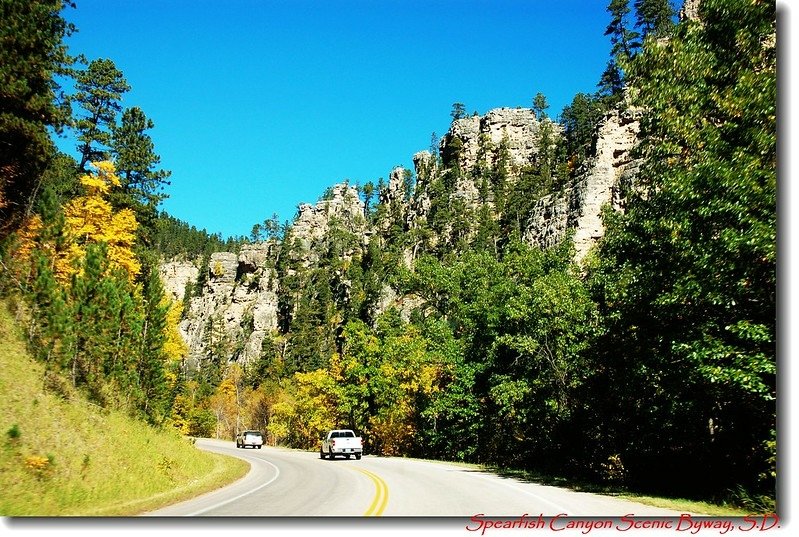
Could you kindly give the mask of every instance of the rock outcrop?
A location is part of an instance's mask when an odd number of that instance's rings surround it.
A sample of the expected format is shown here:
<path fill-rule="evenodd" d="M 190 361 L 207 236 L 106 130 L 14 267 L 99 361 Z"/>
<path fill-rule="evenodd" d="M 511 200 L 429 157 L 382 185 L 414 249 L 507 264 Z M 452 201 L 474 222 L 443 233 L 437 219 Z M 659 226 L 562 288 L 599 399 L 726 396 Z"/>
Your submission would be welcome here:
<path fill-rule="evenodd" d="M 199 273 L 199 269 L 195 261 L 177 260 L 173 260 L 161 264 L 159 267 L 159 274 L 166 293 L 173 300 L 183 300 L 186 293 L 186 289 L 187 285 L 192 285 L 197 281 Z"/>
<path fill-rule="evenodd" d="M 195 366 L 211 353 L 247 363 L 260 358 L 263 342 L 269 334 L 278 331 L 278 294 L 279 282 L 275 266 L 281 248 L 276 240 L 243 245 L 239 254 L 228 252 L 216 252 L 211 254 L 204 274 L 200 275 L 197 266 L 199 260 L 193 263 L 177 261 L 164 263 L 161 268 L 162 280 L 173 297 L 182 298 L 187 284 L 198 280 L 202 283 L 188 304 L 180 330 L 190 350 L 190 362 Z M 324 198 L 315 204 L 301 204 L 289 235 L 297 247 L 292 249 L 296 264 L 308 268 L 319 262 L 319 244 L 325 241 L 334 226 L 358 236 L 365 236 L 364 205 L 355 187 L 338 183 L 330 189 Z M 355 251 L 347 251 L 344 256 L 352 256 Z"/>
<path fill-rule="evenodd" d="M 574 209 L 574 241 L 576 252 L 576 260 L 579 264 L 591 248 L 604 234 L 604 226 L 601 215 L 602 206 L 608 205 L 615 210 L 622 210 L 624 202 L 623 190 L 620 186 L 629 181 L 629 177 L 637 172 L 639 163 L 632 158 L 631 152 L 638 140 L 640 111 L 627 110 L 621 113 L 614 111 L 608 115 L 598 129 L 595 157 L 591 160 L 588 171 L 578 179 L 579 187 L 579 198 L 571 204 Z"/>
<path fill-rule="evenodd" d="M 533 167 L 541 148 L 544 121 L 549 123 L 550 144 L 561 136 L 560 127 L 546 119 L 539 121 L 533 110 L 501 108 L 481 115 L 455 120 L 441 142 L 439 156 L 423 150 L 413 156 L 416 182 L 411 192 L 406 169 L 393 168 L 387 184 L 378 192 L 382 215 L 371 224 L 366 223 L 364 203 L 356 187 L 343 183 L 332 186 L 316 204 L 299 204 L 298 215 L 286 235 L 286 252 L 276 240 L 245 245 L 239 253 L 219 252 L 212 254 L 202 275 L 197 261 L 171 261 L 160 268 L 165 287 L 174 298 L 182 298 L 188 284 L 199 280 L 180 327 L 196 364 L 211 354 L 250 363 L 261 355 L 263 343 L 270 334 L 277 334 L 280 322 L 278 297 L 282 285 L 276 269 L 280 256 L 290 268 L 284 269 L 284 277 L 318 266 L 324 256 L 329 256 L 331 234 L 350 234 L 345 250 L 335 253 L 342 261 L 353 259 L 376 237 L 383 237 L 398 225 L 408 233 L 427 224 L 435 200 L 431 198 L 431 184 L 452 176 L 446 195 L 468 211 L 476 211 L 484 204 L 494 211 L 492 197 L 480 192 L 473 169 L 491 170 L 501 164 L 508 175 L 506 188 L 513 189 L 523 170 Z M 608 113 L 596 131 L 594 153 L 566 186 L 537 198 L 523 227 L 523 240 L 546 249 L 557 244 L 572 231 L 579 263 L 604 232 L 601 215 L 603 205 L 624 210 L 623 184 L 632 182 L 638 167 L 630 153 L 638 141 L 639 112 L 630 110 Z M 406 320 L 424 302 L 416 296 L 405 296 L 385 283 L 374 305 L 377 314 L 394 306 Z M 418 245 L 405 251 L 404 263 L 411 268 Z M 349 289 L 344 273 L 336 272 L 339 289 Z M 430 245 L 442 237 L 427 237 Z M 460 173 L 447 174 L 454 169 Z"/>
<path fill-rule="evenodd" d="M 456 164 L 463 170 L 469 170 L 481 163 L 492 169 L 499 157 L 501 149 L 507 152 L 511 167 L 517 169 L 529 164 L 538 152 L 540 144 L 541 123 L 532 109 L 518 108 L 501 108 L 492 110 L 483 116 L 472 116 L 453 121 L 450 131 L 441 139 L 441 152 L 444 158 L 444 166 L 448 167 Z"/>

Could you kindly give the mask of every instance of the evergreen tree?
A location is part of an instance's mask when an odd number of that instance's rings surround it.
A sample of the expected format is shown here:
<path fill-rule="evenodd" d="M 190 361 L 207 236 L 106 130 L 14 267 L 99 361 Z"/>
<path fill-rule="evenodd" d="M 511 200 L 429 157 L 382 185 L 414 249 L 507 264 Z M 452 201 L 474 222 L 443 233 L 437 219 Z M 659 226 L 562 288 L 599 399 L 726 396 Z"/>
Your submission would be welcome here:
<path fill-rule="evenodd" d="M 634 6 L 637 14 L 636 27 L 640 27 L 643 37 L 650 35 L 657 37 L 667 36 L 674 24 L 673 20 L 674 12 L 669 0 L 635 0 Z"/>
<path fill-rule="evenodd" d="M 123 110 L 120 126 L 112 128 L 111 151 L 122 187 L 112 200 L 115 208 L 133 208 L 139 222 L 149 229 L 153 226 L 157 213 L 157 208 L 161 201 L 167 197 L 163 192 L 163 187 L 169 184 L 168 179 L 170 172 L 156 168 L 160 162 L 160 157 L 155 153 L 152 139 L 145 131 L 152 129 L 155 125 L 137 106 Z"/>
<path fill-rule="evenodd" d="M 572 103 L 564 108 L 561 115 L 561 122 L 564 128 L 564 135 L 567 155 L 573 162 L 573 167 L 577 161 L 583 161 L 591 151 L 594 131 L 605 111 L 603 104 L 593 96 L 585 93 L 579 93 L 573 98 Z"/>
<path fill-rule="evenodd" d="M 138 403 L 139 408 L 150 422 L 158 424 L 164 420 L 167 414 L 169 402 L 168 397 L 169 389 L 165 373 L 167 358 L 165 351 L 165 346 L 167 339 L 167 315 L 170 308 L 165 301 L 163 287 L 157 268 L 153 265 L 148 272 L 143 287 L 143 325 L 137 369 L 142 398 Z"/>
<path fill-rule="evenodd" d="M 107 389 L 105 382 L 106 373 L 119 377 L 125 370 L 124 366 L 118 369 L 114 359 L 118 356 L 115 351 L 119 325 L 119 315 L 121 307 L 116 279 L 108 275 L 109 267 L 104 245 L 90 244 L 86 249 L 86 253 L 79 271 L 74 275 L 70 288 L 73 307 L 75 327 L 75 338 L 74 351 L 67 354 L 72 357 L 68 366 L 73 384 L 85 388 L 90 398 L 102 406 L 113 402 L 111 390 Z"/>
<path fill-rule="evenodd" d="M 538 120 L 542 121 L 547 118 L 546 111 L 549 107 L 545 94 L 538 92 L 533 100 L 533 105 L 532 107 L 535 113 Z"/>
<path fill-rule="evenodd" d="M 606 29 L 605 35 L 610 37 L 612 46 L 611 51 L 611 57 L 617 62 L 615 63 L 624 65 L 631 60 L 635 52 L 640 46 L 638 40 L 640 34 L 630 29 L 628 19 L 630 13 L 629 0 L 612 0 L 606 9 L 611 14 L 611 20 Z"/>
<path fill-rule="evenodd" d="M 465 104 L 457 102 L 452 105 L 452 109 L 450 115 L 453 121 L 455 121 L 466 117 L 466 113 Z"/>
<path fill-rule="evenodd" d="M 78 167 L 80 171 L 85 171 L 89 162 L 108 160 L 117 113 L 122 109 L 120 102 L 123 96 L 130 88 L 121 71 L 117 69 L 113 61 L 109 59 L 97 59 L 90 62 L 87 68 L 76 75 L 76 93 L 73 98 L 83 110 L 84 115 L 75 121 L 75 127 L 79 143 L 78 150 L 81 156 Z"/>
<path fill-rule="evenodd" d="M 3 0 L 0 5 L 0 123 L 0 239 L 17 227 L 22 217 L 29 209 L 41 175 L 54 149 L 48 131 L 51 127 L 59 133 L 69 119 L 69 110 L 61 88 L 56 81 L 56 75 L 68 75 L 72 61 L 62 40 L 73 32 L 75 28 L 62 17 L 62 9 L 74 5 L 60 0 L 45 0 L 34 2 L 23 0 Z"/>
<path fill-rule="evenodd" d="M 597 86 L 600 94 L 604 97 L 616 97 L 620 98 L 624 87 L 622 71 L 617 63 L 615 59 L 610 59 L 606 68 L 601 77 Z"/>
<path fill-rule="evenodd" d="M 362 193 L 364 198 L 364 207 L 365 217 L 369 218 L 371 214 L 371 201 L 375 193 L 375 187 L 374 182 L 370 181 L 363 185 L 362 189 Z"/>

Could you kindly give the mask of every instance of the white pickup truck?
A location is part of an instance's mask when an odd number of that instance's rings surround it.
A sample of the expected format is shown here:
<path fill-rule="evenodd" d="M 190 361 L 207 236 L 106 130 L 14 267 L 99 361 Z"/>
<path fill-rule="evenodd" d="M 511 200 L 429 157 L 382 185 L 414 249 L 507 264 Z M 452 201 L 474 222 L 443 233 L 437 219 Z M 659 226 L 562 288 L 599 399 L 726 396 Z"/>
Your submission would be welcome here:
<path fill-rule="evenodd" d="M 332 430 L 322 439 L 320 449 L 320 458 L 324 458 L 328 457 L 332 460 L 337 455 L 344 455 L 348 460 L 353 454 L 356 459 L 360 459 L 363 451 L 362 444 L 362 438 L 355 435 L 354 431 L 350 430 Z"/>

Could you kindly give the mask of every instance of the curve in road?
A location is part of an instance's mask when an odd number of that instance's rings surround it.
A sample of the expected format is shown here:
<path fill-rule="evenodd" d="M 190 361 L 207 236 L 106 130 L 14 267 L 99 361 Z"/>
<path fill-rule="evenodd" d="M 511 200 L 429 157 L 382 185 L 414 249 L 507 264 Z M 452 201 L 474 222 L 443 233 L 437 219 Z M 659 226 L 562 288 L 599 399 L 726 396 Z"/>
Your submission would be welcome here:
<path fill-rule="evenodd" d="M 681 512 L 658 508 L 610 497 L 521 481 L 460 465 L 410 459 L 367 456 L 360 460 L 341 459 L 321 460 L 318 453 L 267 447 L 260 450 L 238 450 L 233 442 L 198 440 L 197 445 L 203 449 L 243 458 L 251 463 L 251 470 L 244 478 L 224 488 L 191 500 L 149 513 L 148 516 L 294 516 L 323 517 L 327 516 L 486 517 L 517 518 L 521 516 L 616 517 L 679 517 Z"/>

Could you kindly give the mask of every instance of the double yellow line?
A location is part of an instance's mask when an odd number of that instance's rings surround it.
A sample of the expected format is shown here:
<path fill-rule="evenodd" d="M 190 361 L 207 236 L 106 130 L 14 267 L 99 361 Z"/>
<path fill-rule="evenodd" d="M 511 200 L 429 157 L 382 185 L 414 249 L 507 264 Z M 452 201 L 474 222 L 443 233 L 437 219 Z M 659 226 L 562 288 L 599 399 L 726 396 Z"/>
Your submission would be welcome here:
<path fill-rule="evenodd" d="M 372 480 L 376 487 L 376 491 L 374 499 L 368 509 L 364 514 L 364 516 L 381 516 L 388 503 L 388 487 L 382 478 L 373 473 L 363 469 L 357 468 L 358 471 L 364 474 Z"/>

